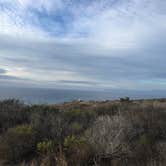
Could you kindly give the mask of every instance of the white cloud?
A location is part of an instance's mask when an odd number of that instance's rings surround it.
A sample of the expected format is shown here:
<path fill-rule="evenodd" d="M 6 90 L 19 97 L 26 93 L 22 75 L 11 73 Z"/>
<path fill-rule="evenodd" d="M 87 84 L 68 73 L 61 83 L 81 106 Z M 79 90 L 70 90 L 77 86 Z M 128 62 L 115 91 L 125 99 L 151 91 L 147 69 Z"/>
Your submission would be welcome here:
<path fill-rule="evenodd" d="M 24 8 L 26 9 L 30 7 L 38 10 L 41 11 L 44 9 L 45 10 L 48 12 L 53 11 L 55 11 L 55 9 L 61 9 L 63 7 L 63 3 L 62 0 L 35 0 L 35 3 L 34 0 L 18 0 L 19 4 Z"/>
<path fill-rule="evenodd" d="M 8 9 L 7 7 L 3 10 L 0 11 L 0 35 L 6 35 L 10 37 L 18 37 L 18 41 L 20 37 L 21 38 L 25 38 L 25 40 L 27 39 L 36 40 L 38 39 L 45 38 L 48 36 L 46 32 L 44 32 L 41 28 L 33 26 L 34 25 L 28 24 L 25 11 L 21 10 L 19 7 L 18 8 L 16 3 L 16 8 L 12 10 Z"/>
<path fill-rule="evenodd" d="M 161 37 L 166 31 L 166 25 L 165 21 L 166 15 L 164 11 L 166 4 L 160 0 L 159 1 L 147 0 L 120 0 L 111 5 L 110 0 L 100 1 L 92 1 L 87 6 L 84 4 L 76 4 L 72 1 L 63 2 L 60 0 L 39 0 L 35 1 L 29 0 L 7 0 L 8 5 L 5 9 L 0 11 L 0 35 L 1 39 L 0 44 L 0 68 L 7 70 L 6 75 L 26 79 L 49 86 L 53 86 L 57 81 L 68 80 L 60 83 L 65 85 L 70 83 L 70 85 L 76 86 L 80 80 L 79 86 L 90 86 L 95 82 L 96 87 L 117 88 L 136 88 L 144 86 L 142 82 L 146 79 L 153 79 L 149 77 L 150 73 L 156 73 L 156 68 L 147 65 L 152 56 L 161 56 L 160 69 L 162 65 L 163 53 L 159 50 L 155 49 L 154 45 L 164 45 L 165 36 L 162 40 Z M 47 21 L 42 24 L 38 24 L 39 19 L 30 9 L 41 12 L 47 15 L 53 23 L 57 21 L 55 15 L 61 10 L 61 15 L 65 15 L 66 10 L 73 16 L 60 26 L 63 28 L 67 24 L 64 34 L 51 33 L 59 29 L 56 27 L 47 27 Z M 140 64 L 145 63 L 142 69 L 136 68 L 137 64 L 142 65 Z M 119 57 L 124 57 L 118 61 L 114 59 Z M 130 64 L 123 64 L 125 59 Z M 130 61 L 131 58 L 139 59 L 136 60 Z M 153 54 L 156 50 L 157 55 Z M 92 81 L 91 85 L 87 83 Z M 138 82 L 141 78 L 143 81 Z M 4 2 L 0 0 L 0 4 Z M 134 61 L 135 65 L 131 65 Z M 136 74 L 138 78 L 134 78 Z M 156 61 L 152 60 L 153 64 Z M 10 7 L 9 3 L 13 5 Z"/>
<path fill-rule="evenodd" d="M 149 0 L 151 1 L 144 0 L 138 1 L 140 0 L 126 1 L 121 0 L 114 6 L 106 9 L 96 14 L 96 6 L 91 8 L 91 15 L 78 15 L 73 23 L 73 31 L 70 33 L 75 35 L 75 34 L 83 32 L 87 32 L 88 36 L 88 39 L 98 43 L 103 47 L 109 49 L 122 49 L 138 47 L 139 48 L 142 41 L 157 31 L 162 27 L 164 28 L 164 24 L 163 20 L 166 16 L 166 13 L 161 13 L 159 9 L 160 9 L 161 5 L 165 5 L 161 1 L 157 1 Z M 159 5 L 157 7 L 156 3 Z M 166 10 L 166 4 L 165 7 Z M 86 14 L 86 8 L 85 11 Z"/>

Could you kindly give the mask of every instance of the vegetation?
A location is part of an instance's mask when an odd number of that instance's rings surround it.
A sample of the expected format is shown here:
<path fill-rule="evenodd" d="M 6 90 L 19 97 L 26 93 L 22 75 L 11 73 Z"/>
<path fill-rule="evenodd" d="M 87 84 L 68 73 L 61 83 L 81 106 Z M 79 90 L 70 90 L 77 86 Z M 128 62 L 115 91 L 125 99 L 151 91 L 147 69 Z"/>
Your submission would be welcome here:
<path fill-rule="evenodd" d="M 121 99 L 118 101 L 107 101 L 99 102 L 91 101 L 87 102 L 81 101 L 75 101 L 68 103 L 53 105 L 27 105 L 17 100 L 10 100 L 0 101 L 0 165 L 37 166 L 126 166 L 155 166 L 159 165 L 164 166 L 166 165 L 166 99 L 150 100 L 131 100 L 127 97 Z"/>

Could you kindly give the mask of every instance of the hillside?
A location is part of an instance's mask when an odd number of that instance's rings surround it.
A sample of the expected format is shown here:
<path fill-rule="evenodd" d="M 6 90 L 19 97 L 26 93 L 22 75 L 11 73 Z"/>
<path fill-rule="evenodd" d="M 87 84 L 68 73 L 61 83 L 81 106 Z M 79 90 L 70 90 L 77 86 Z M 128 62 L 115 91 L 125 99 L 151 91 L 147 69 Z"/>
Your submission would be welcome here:
<path fill-rule="evenodd" d="M 0 101 L 0 160 L 1 165 L 36 166 L 121 166 L 125 165 L 130 166 L 149 166 L 166 165 L 166 99 L 136 100 L 129 100 L 129 98 L 124 98 L 114 101 L 75 101 L 61 104 L 43 105 L 27 105 L 17 100 L 12 99 L 8 100 Z"/>

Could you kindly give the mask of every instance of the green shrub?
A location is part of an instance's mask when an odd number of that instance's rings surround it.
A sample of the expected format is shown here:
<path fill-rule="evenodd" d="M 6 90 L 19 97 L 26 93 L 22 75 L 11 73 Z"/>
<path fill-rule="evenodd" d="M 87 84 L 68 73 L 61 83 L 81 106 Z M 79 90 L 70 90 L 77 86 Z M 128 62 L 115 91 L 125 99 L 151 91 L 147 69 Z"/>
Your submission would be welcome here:
<path fill-rule="evenodd" d="M 64 142 L 64 146 L 68 148 L 69 147 L 70 147 L 75 144 L 76 145 L 77 144 L 78 145 L 86 142 L 86 139 L 83 137 L 77 138 L 76 136 L 72 135 L 73 136 L 69 136 L 65 138 Z"/>
<path fill-rule="evenodd" d="M 29 125 L 22 125 L 18 126 L 14 128 L 9 129 L 8 133 L 10 131 L 12 133 L 17 134 L 21 136 L 22 135 L 26 135 L 24 134 L 29 135 L 31 135 L 33 131 L 32 127 Z"/>
<path fill-rule="evenodd" d="M 68 163 L 69 166 L 72 165 L 70 166 L 77 165 L 85 165 L 87 164 L 89 159 L 91 155 L 91 148 L 84 137 L 78 137 L 71 135 L 73 136 L 69 136 L 65 138 L 64 145 L 66 153 L 66 155 Z"/>
<path fill-rule="evenodd" d="M 46 140 L 48 141 L 44 141 L 37 143 L 37 151 L 42 154 L 49 154 L 54 152 L 56 144 L 56 141 L 50 140 Z"/>
<path fill-rule="evenodd" d="M 14 128 L 10 128 L 6 133 L 1 136 L 0 141 L 0 157 L 1 159 L 13 162 L 17 162 L 29 157 L 34 151 L 35 149 L 35 141 L 34 132 L 31 126 L 29 125 L 22 125 Z"/>
<path fill-rule="evenodd" d="M 83 125 L 77 122 L 74 122 L 69 125 L 69 130 L 70 134 L 75 134 L 73 135 L 80 134 L 83 130 Z"/>
<path fill-rule="evenodd" d="M 125 98 L 120 98 L 120 101 L 123 102 L 129 102 L 130 100 L 130 98 L 128 97 L 123 97 Z"/>
<path fill-rule="evenodd" d="M 148 134 L 145 134 L 141 135 L 139 139 L 139 143 L 140 145 L 149 146 L 153 143 L 153 138 L 147 135 Z"/>
<path fill-rule="evenodd" d="M 70 123 L 68 124 L 74 123 L 72 122 L 79 124 L 80 126 L 80 128 L 84 129 L 84 130 L 90 126 L 93 122 L 96 116 L 96 115 L 95 111 L 91 110 L 82 110 L 78 109 L 76 110 L 70 110 L 65 112 L 64 115 L 64 119 Z M 69 135 L 71 134 L 70 132 Z"/>
<path fill-rule="evenodd" d="M 19 125 L 29 123 L 30 119 L 30 114 L 29 107 L 23 103 L 17 100 L 11 99 L 8 100 L 0 101 L 0 133 L 5 131 L 9 128 Z"/>
<path fill-rule="evenodd" d="M 63 118 L 59 112 L 51 111 L 50 110 L 46 111 L 40 110 L 42 111 L 39 111 L 32 113 L 31 118 L 31 125 L 32 125 L 36 132 L 36 136 L 38 140 L 38 142 L 49 139 L 54 139 L 56 138 L 57 140 L 62 138 L 63 130 L 66 126 L 68 127 L 68 125 L 67 125 L 65 126 L 66 123 Z"/>

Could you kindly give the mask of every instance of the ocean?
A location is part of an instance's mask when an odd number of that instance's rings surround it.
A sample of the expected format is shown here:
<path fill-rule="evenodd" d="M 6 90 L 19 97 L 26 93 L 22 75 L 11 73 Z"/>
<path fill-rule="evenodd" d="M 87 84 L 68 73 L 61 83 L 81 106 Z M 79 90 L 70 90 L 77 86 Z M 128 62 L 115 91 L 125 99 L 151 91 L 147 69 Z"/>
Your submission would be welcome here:
<path fill-rule="evenodd" d="M 162 98 L 166 98 L 166 91 L 144 91 L 114 90 L 102 90 L 98 91 L 78 90 L 71 90 L 53 89 L 33 88 L 26 88 L 0 87 L 0 100 L 2 100 L 11 98 L 15 98 L 25 102 L 25 103 L 32 104 L 49 104 L 58 103 L 69 102 L 74 100 L 78 100 L 78 99 L 87 101 L 88 100 L 94 100 L 98 101 L 107 100 L 113 100 L 121 98 L 119 97 L 123 97 L 127 96 L 133 99 Z"/>

